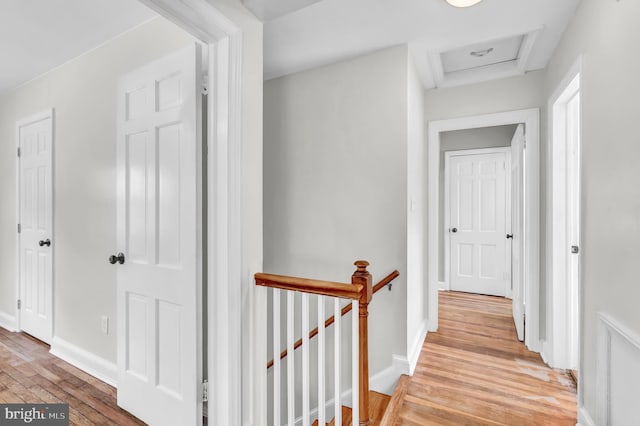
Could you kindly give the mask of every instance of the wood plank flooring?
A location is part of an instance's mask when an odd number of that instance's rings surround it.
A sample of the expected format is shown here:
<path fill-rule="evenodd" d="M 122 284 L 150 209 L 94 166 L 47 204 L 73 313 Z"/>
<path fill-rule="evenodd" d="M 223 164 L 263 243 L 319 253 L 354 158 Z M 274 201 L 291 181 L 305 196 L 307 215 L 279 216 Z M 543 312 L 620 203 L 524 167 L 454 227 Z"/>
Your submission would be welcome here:
<path fill-rule="evenodd" d="M 397 417 L 389 424 L 400 425 L 506 425 L 512 426 L 529 425 L 575 425 L 577 416 L 575 386 L 569 375 L 562 371 L 555 371 L 545 365 L 538 354 L 528 351 L 517 338 L 511 315 L 511 301 L 503 298 L 451 292 L 439 292 L 439 332 L 429 333 L 422 350 L 416 371 L 410 380 Z"/>
<path fill-rule="evenodd" d="M 0 327 L 0 403 L 69 403 L 70 425 L 142 425 L 145 424 L 116 405 L 116 389 L 72 366 L 49 353 L 49 346 L 23 333 L 12 333 Z"/>

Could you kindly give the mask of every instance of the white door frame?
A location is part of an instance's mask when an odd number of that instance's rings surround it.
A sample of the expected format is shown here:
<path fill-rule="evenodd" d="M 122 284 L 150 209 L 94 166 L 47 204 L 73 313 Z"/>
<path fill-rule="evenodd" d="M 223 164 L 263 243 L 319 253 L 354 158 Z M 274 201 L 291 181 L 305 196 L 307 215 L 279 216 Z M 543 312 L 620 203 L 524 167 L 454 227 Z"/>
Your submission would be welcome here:
<path fill-rule="evenodd" d="M 242 272 L 241 229 L 242 208 L 241 204 L 242 114 L 241 110 L 243 37 L 241 28 L 207 0 L 139 0 L 207 45 L 209 66 L 208 75 L 209 94 L 207 102 L 208 186 L 208 281 L 204 284 L 208 286 L 207 317 L 209 399 L 204 408 L 208 411 L 210 424 L 240 425 L 244 422 L 259 424 L 266 416 L 266 408 L 261 397 L 266 389 L 265 357 L 259 357 L 260 351 L 242 347 L 244 326 L 251 331 L 258 327 L 259 316 L 248 306 L 266 304 L 266 300 L 257 300 L 263 295 L 252 288 L 248 291 L 249 302 L 242 301 L 243 285 L 251 285 L 248 276 Z M 249 334 L 265 341 L 255 341 L 256 348 L 266 347 L 266 338 L 263 334 L 250 332 Z M 251 378 L 251 387 L 243 392 L 243 377 Z"/>
<path fill-rule="evenodd" d="M 546 264 L 547 290 L 546 294 L 547 314 L 547 330 L 546 339 L 543 346 L 543 358 L 551 367 L 566 368 L 568 363 L 568 349 L 565 341 L 568 337 L 565 327 L 569 320 L 567 309 L 568 302 L 564 284 L 566 280 L 566 263 L 553 261 L 568 256 L 566 239 L 559 233 L 554 231 L 555 211 L 564 207 L 558 205 L 558 197 L 563 197 L 566 184 L 566 173 L 565 164 L 560 164 L 558 157 L 565 159 L 566 154 L 565 131 L 564 125 L 556 126 L 557 116 L 555 109 L 556 103 L 562 103 L 563 94 L 581 89 L 582 56 L 580 56 L 572 66 L 551 96 L 548 103 L 548 134 L 549 146 L 547 150 L 547 201 L 546 216 L 547 220 L 546 239 Z M 579 286 L 578 311 L 583 305 L 583 295 Z M 579 385 L 578 394 L 580 399 L 581 393 Z"/>
<path fill-rule="evenodd" d="M 428 145 L 428 201 L 429 205 L 428 222 L 428 235 L 437 236 L 439 223 L 438 201 L 439 199 L 440 133 L 449 131 L 525 123 L 527 153 L 525 162 L 526 172 L 525 206 L 532 206 L 526 215 L 525 232 L 529 237 L 525 249 L 525 265 L 526 309 L 526 327 L 525 344 L 532 351 L 539 352 L 539 236 L 540 228 L 538 207 L 540 198 L 539 191 L 539 108 L 528 109 L 435 121 L 429 122 Z M 429 331 L 438 331 L 438 286 L 439 242 L 437 237 L 428 239 L 428 301 Z"/>
<path fill-rule="evenodd" d="M 16 122 L 16 154 L 20 147 L 20 128 L 39 121 L 47 119 L 51 119 L 51 157 L 50 180 L 52 188 L 51 222 L 50 239 L 55 242 L 54 227 L 54 212 L 55 198 L 53 189 L 54 187 L 53 175 L 54 161 L 53 161 L 55 137 L 54 126 L 54 108 L 49 108 L 20 120 Z M 20 233 L 16 232 L 16 284 L 15 331 L 21 331 L 21 312 L 17 305 L 17 301 L 21 296 L 21 258 Z M 54 269 L 55 243 L 50 247 L 52 263 L 51 286 L 51 296 L 49 310 L 51 317 L 50 331 L 49 335 L 52 340 L 54 333 L 54 311 L 53 306 L 54 288 Z M 20 158 L 16 155 L 16 226 L 21 221 L 21 210 L 20 212 L 21 199 L 20 184 L 21 186 L 20 171 Z"/>
<path fill-rule="evenodd" d="M 445 159 L 444 168 L 444 211 L 445 215 L 443 224 L 444 228 L 444 290 L 451 290 L 450 275 L 450 252 L 451 244 L 450 223 L 450 165 L 451 157 L 455 156 L 474 155 L 498 153 L 505 154 L 506 167 L 505 174 L 505 222 L 507 234 L 510 229 L 511 193 L 510 172 L 510 166 L 511 152 L 509 147 L 495 147 L 491 148 L 485 148 L 458 150 L 445 151 L 444 155 Z M 505 258 L 505 269 L 511 277 L 510 249 L 505 249 L 507 254 Z M 505 296 L 511 297 L 511 288 L 509 279 L 505 288 Z"/>

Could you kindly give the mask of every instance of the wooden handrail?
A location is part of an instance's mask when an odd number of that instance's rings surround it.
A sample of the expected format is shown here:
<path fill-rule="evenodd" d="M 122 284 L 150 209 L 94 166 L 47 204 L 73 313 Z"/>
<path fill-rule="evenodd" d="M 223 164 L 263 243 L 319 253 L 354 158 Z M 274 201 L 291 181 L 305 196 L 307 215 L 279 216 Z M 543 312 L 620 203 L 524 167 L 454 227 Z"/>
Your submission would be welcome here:
<path fill-rule="evenodd" d="M 399 271 L 395 270 L 384 278 L 373 287 L 373 294 L 377 293 L 379 290 L 388 285 L 396 278 L 400 275 Z M 345 315 L 352 310 L 352 306 L 350 302 L 341 309 L 341 316 Z M 327 328 L 335 322 L 335 316 L 331 315 L 324 323 L 324 327 Z M 320 330 L 316 326 L 309 334 L 309 339 L 315 338 Z M 298 349 L 302 344 L 302 338 L 296 341 L 294 345 L 294 350 Z M 284 359 L 287 355 L 287 351 L 285 348 L 280 355 L 280 359 Z M 272 358 L 267 364 L 267 369 L 271 368 L 275 362 Z M 256 276 L 256 283 L 257 281 L 257 274 Z M 349 286 L 353 286 L 351 283 Z"/>
<path fill-rule="evenodd" d="M 355 300 L 359 300 L 364 286 L 358 285 L 326 281 L 261 273 L 255 273 L 255 279 L 256 285 L 261 286 L 281 289 L 334 297 L 345 298 Z"/>

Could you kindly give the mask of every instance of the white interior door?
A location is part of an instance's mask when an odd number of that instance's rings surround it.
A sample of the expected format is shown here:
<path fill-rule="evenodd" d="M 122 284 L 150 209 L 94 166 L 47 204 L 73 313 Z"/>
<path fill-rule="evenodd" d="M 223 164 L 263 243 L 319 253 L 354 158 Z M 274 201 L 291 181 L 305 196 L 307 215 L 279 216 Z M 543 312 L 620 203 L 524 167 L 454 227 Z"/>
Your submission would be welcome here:
<path fill-rule="evenodd" d="M 569 368 L 577 370 L 579 365 L 579 271 L 580 222 L 581 218 L 580 209 L 580 94 L 579 92 L 567 102 L 567 192 L 567 232 L 568 242 L 570 246 L 568 260 L 567 277 L 569 314 L 568 319 L 568 354 Z"/>
<path fill-rule="evenodd" d="M 199 46 L 193 45 L 145 66 L 122 77 L 118 89 L 118 214 L 117 227 L 119 256 L 114 255 L 110 260 L 117 267 L 118 339 L 118 404 L 151 425 L 193 425 L 202 423 L 202 368 L 201 237 L 199 233 L 201 229 L 201 83 Z"/>
<path fill-rule="evenodd" d="M 19 185 L 18 193 L 19 197 L 19 307 L 20 329 L 50 344 L 52 333 L 52 161 L 52 110 L 17 123 L 17 132 L 19 155 L 18 161 Z"/>
<path fill-rule="evenodd" d="M 524 155 L 525 141 L 524 124 L 520 124 L 516 129 L 511 144 L 511 237 L 511 282 L 513 313 L 514 322 L 519 340 L 524 342 L 525 324 L 524 256 L 525 239 L 524 226 Z"/>
<path fill-rule="evenodd" d="M 464 154 L 453 154 L 449 155 L 448 180 L 449 184 L 450 286 L 451 290 L 500 296 L 505 296 L 507 283 L 506 256 L 506 174 L 507 152 L 505 148 L 492 153 Z"/>

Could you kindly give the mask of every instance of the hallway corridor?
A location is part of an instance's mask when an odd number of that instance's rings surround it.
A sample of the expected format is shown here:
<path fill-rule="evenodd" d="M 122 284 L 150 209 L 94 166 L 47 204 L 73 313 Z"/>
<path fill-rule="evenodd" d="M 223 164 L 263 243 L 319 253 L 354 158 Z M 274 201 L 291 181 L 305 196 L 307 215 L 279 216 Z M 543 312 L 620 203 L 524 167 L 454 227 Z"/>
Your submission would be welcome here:
<path fill-rule="evenodd" d="M 529 351 L 517 339 L 511 313 L 511 300 L 497 297 L 451 292 L 439 292 L 439 332 L 429 333 L 422 350 L 416 370 L 410 381 L 395 425 L 507 425 L 511 426 L 534 425 L 576 425 L 576 402 L 575 387 L 570 377 L 563 372 L 552 370 L 545 365 L 538 354 Z"/>

